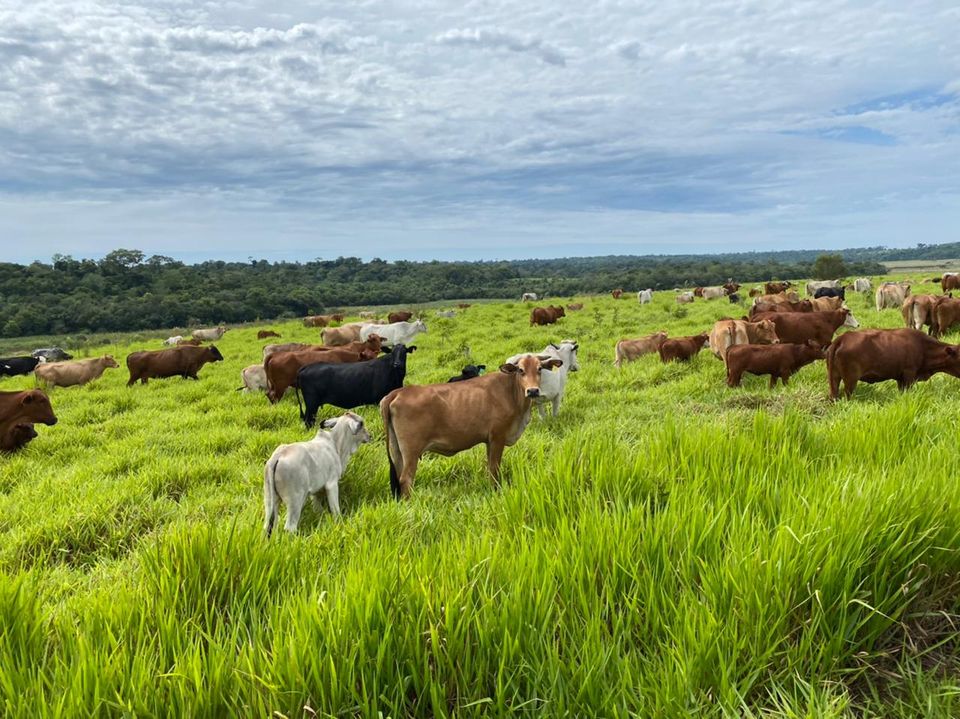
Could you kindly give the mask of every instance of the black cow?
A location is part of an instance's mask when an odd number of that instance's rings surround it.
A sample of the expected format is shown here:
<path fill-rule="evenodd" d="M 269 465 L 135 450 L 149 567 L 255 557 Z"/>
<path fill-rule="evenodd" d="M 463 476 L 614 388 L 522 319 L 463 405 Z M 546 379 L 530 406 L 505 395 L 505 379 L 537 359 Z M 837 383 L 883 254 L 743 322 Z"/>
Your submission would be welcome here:
<path fill-rule="evenodd" d="M 814 295 L 814 298 L 830 297 L 838 297 L 845 300 L 845 286 L 840 288 L 823 288 L 817 289 Z"/>
<path fill-rule="evenodd" d="M 462 369 L 461 374 L 450 378 L 447 383 L 462 381 L 474 378 L 480 376 L 481 372 L 486 369 L 485 365 L 467 365 Z"/>
<path fill-rule="evenodd" d="M 38 358 L 32 357 L 20 356 L 18 357 L 0 359 L 0 376 L 13 376 L 30 374 L 35 368 L 40 361 Z"/>
<path fill-rule="evenodd" d="M 733 293 L 728 295 L 728 299 L 731 304 L 739 304 L 741 301 L 741 296 L 737 293 Z"/>
<path fill-rule="evenodd" d="M 59 347 L 53 347 L 34 350 L 31 355 L 35 358 L 42 358 L 49 362 L 58 362 L 73 359 L 73 355 L 68 353 Z"/>
<path fill-rule="evenodd" d="M 389 353 L 376 359 L 361 362 L 341 364 L 315 363 L 302 367 L 297 373 L 297 392 L 298 406 L 303 395 L 303 404 L 300 408 L 300 416 L 308 429 L 314 425 L 319 408 L 326 403 L 344 409 L 350 409 L 364 405 L 375 405 L 393 390 L 402 387 L 406 372 L 406 356 L 415 351 L 417 347 L 397 343 Z"/>

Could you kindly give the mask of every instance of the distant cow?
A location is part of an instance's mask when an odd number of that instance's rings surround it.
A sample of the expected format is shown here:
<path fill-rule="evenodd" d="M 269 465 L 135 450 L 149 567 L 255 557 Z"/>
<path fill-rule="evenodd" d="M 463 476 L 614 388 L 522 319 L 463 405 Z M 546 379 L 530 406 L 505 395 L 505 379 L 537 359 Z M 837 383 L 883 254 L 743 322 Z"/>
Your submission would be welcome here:
<path fill-rule="evenodd" d="M 934 318 L 933 309 L 936 304 L 944 298 L 933 295 L 911 295 L 906 297 L 901 308 L 905 327 L 920 330 L 925 326 L 930 326 L 930 333 L 934 335 Z"/>
<path fill-rule="evenodd" d="M 10 376 L 27 375 L 34 371 L 38 364 L 43 362 L 42 358 L 34 357 L 18 356 L 16 357 L 6 358 L 0 359 L 0 376 Z"/>
<path fill-rule="evenodd" d="M 728 349 L 733 346 L 744 344 L 777 344 L 779 341 L 774 322 L 767 320 L 752 322 L 737 320 L 721 320 L 716 322 L 709 335 L 709 347 L 716 357 L 723 359 Z"/>
<path fill-rule="evenodd" d="M 557 416 L 564 395 L 569 373 L 579 371 L 579 364 L 576 353 L 579 345 L 573 340 L 566 339 L 559 344 L 551 343 L 541 352 L 534 355 L 539 359 L 546 357 L 554 357 L 562 362 L 555 369 L 542 372 L 540 383 L 540 394 L 533 399 L 533 404 L 537 407 L 541 420 L 546 418 L 546 404 L 551 403 L 553 417 Z M 507 364 L 518 364 L 523 355 L 516 355 L 507 359 Z"/>
<path fill-rule="evenodd" d="M 878 287 L 875 294 L 875 299 L 876 309 L 880 311 L 887 308 L 901 308 L 906 298 L 910 293 L 910 287 L 908 283 L 902 283 L 885 282 Z"/>
<path fill-rule="evenodd" d="M 272 330 L 260 330 L 257 334 L 257 339 L 260 340 L 270 338 L 279 338 L 282 336 L 280 334 Z"/>
<path fill-rule="evenodd" d="M 454 310 L 450 310 L 444 311 L 438 310 L 436 312 L 436 316 L 442 318 L 453 318 L 456 316 L 456 312 Z"/>
<path fill-rule="evenodd" d="M 845 300 L 845 287 L 834 288 L 826 287 L 821 287 L 816 290 L 813 295 L 815 299 L 824 298 L 838 298 Z"/>
<path fill-rule="evenodd" d="M 57 423 L 57 418 L 53 411 L 48 397 L 39 389 L 13 392 L 0 392 L 0 448 L 4 451 L 15 451 L 31 440 L 35 434 L 33 424 L 40 423 L 52 426 Z"/>
<path fill-rule="evenodd" d="M 66 387 L 83 385 L 100 377 L 107 368 L 118 368 L 119 366 L 112 356 L 106 355 L 99 358 L 81 360 L 47 363 L 42 363 L 35 368 L 36 379 L 45 385 L 52 386 Z"/>
<path fill-rule="evenodd" d="M 546 325 L 556 323 L 558 319 L 565 316 L 565 312 L 563 308 L 558 306 L 549 306 L 544 308 L 540 307 L 532 309 L 530 316 L 530 325 Z"/>
<path fill-rule="evenodd" d="M 709 344 L 709 333 L 703 333 L 696 336 L 691 336 L 665 340 L 658 349 L 661 362 L 666 363 L 673 361 L 688 361 Z"/>
<path fill-rule="evenodd" d="M 583 309 L 583 303 L 572 303 L 566 305 L 566 309 L 573 311 L 578 311 Z"/>
<path fill-rule="evenodd" d="M 804 366 L 825 357 L 825 348 L 813 341 L 803 344 L 756 345 L 752 344 L 743 344 L 730 347 L 725 358 L 727 373 L 727 384 L 731 387 L 740 386 L 742 376 L 745 372 L 756 375 L 770 375 L 770 388 L 775 387 L 778 378 L 787 386 L 789 377 Z"/>
<path fill-rule="evenodd" d="M 263 364 L 255 364 L 244 368 L 241 372 L 241 377 L 243 385 L 236 390 L 248 393 L 261 391 L 265 392 L 269 389 L 265 370 Z"/>
<path fill-rule="evenodd" d="M 853 284 L 855 292 L 860 293 L 865 293 L 869 292 L 872 288 L 872 284 L 870 279 L 863 277 L 855 279 Z"/>
<path fill-rule="evenodd" d="M 521 301 L 525 302 L 532 301 L 536 301 L 539 299 L 536 293 L 529 292 L 527 293 L 523 293 L 521 297 Z"/>
<path fill-rule="evenodd" d="M 369 323 L 350 323 L 337 328 L 326 328 L 321 331 L 321 339 L 323 344 L 327 346 L 341 346 L 356 341 L 360 341 L 360 332 L 362 327 L 368 326 Z"/>
<path fill-rule="evenodd" d="M 825 288 L 836 289 L 840 288 L 841 284 L 839 280 L 827 280 L 823 281 L 812 281 L 807 283 L 806 290 L 807 295 L 814 297 L 817 290 Z"/>
<path fill-rule="evenodd" d="M 163 341 L 162 344 L 165 346 L 174 346 L 178 345 L 180 341 L 184 339 L 182 335 L 178 335 L 176 336 L 172 336 Z"/>
<path fill-rule="evenodd" d="M 60 347 L 52 347 L 50 348 L 43 348 L 34 350 L 31 354 L 35 358 L 41 358 L 45 361 L 50 362 L 59 362 L 73 359 L 73 355 L 68 353 Z"/>
<path fill-rule="evenodd" d="M 377 315 L 375 312 L 369 311 L 362 311 L 358 313 L 359 317 L 363 319 L 376 319 Z"/>
<path fill-rule="evenodd" d="M 308 428 L 315 423 L 317 412 L 323 404 L 330 404 L 343 409 L 352 409 L 359 406 L 377 404 L 393 390 L 403 386 L 406 373 L 407 356 L 415 352 L 416 348 L 399 343 L 394 345 L 390 353 L 373 360 L 349 364 L 313 364 L 302 368 L 297 376 L 298 402 L 301 395 L 303 399 L 301 417 Z M 429 421 L 440 421 L 434 417 L 429 417 Z M 466 382 L 465 387 L 474 383 Z"/>
<path fill-rule="evenodd" d="M 223 326 L 219 326 L 211 329 L 200 329 L 194 330 L 191 334 L 193 339 L 205 341 L 217 341 L 224 335 L 227 330 L 227 328 Z"/>
<path fill-rule="evenodd" d="M 933 305 L 931 311 L 932 315 L 931 334 L 935 337 L 939 338 L 948 332 L 951 328 L 960 323 L 960 299 L 955 299 L 948 297 L 939 297 Z"/>
<path fill-rule="evenodd" d="M 178 346 L 190 346 L 197 347 L 202 344 L 202 340 L 198 339 L 179 339 L 176 344 Z"/>
<path fill-rule="evenodd" d="M 475 378 L 481 375 L 482 371 L 486 369 L 486 365 L 467 365 L 462 369 L 460 374 L 452 377 L 447 382 L 459 382 Z"/>
<path fill-rule="evenodd" d="M 661 331 L 645 337 L 636 339 L 623 339 L 616 343 L 615 350 L 615 359 L 614 366 L 619 368 L 624 361 L 629 362 L 633 361 L 646 354 L 654 353 L 658 352 L 661 344 L 669 337 L 665 331 Z"/>
<path fill-rule="evenodd" d="M 768 282 L 764 284 L 764 289 L 763 294 L 768 294 L 768 295 L 784 293 L 792 286 L 792 282 L 784 282 Z"/>
<path fill-rule="evenodd" d="M 396 323 L 409 321 L 413 317 L 413 313 L 409 311 L 397 311 L 388 313 L 388 323 L 392 324 Z"/>
<path fill-rule="evenodd" d="M 693 296 L 702 298 L 703 297 L 703 293 L 705 288 L 701 286 L 699 286 L 694 288 L 693 292 Z"/>
<path fill-rule="evenodd" d="M 695 296 L 694 292 L 684 292 L 676 295 L 675 300 L 678 304 L 693 303 Z"/>
<path fill-rule="evenodd" d="M 728 295 L 728 299 L 731 304 L 739 304 L 742 300 L 742 299 L 739 293 L 733 293 Z"/>
<path fill-rule="evenodd" d="M 652 302 L 652 297 L 653 293 L 652 289 L 646 289 L 638 292 L 638 300 L 640 304 L 647 304 Z"/>
<path fill-rule="evenodd" d="M 724 287 L 718 286 L 713 287 L 706 287 L 702 288 L 702 297 L 707 300 L 716 299 L 727 295 L 727 293 Z"/>
<path fill-rule="evenodd" d="M 753 303 L 755 305 L 765 303 L 795 303 L 801 301 L 799 296 L 794 290 L 788 290 L 784 292 L 773 294 L 765 294 L 754 298 Z"/>
<path fill-rule="evenodd" d="M 624 292 L 622 289 L 616 289 L 611 292 L 613 299 L 620 299 L 622 296 Z"/>
<path fill-rule="evenodd" d="M 779 343 L 806 344 L 808 340 L 813 340 L 822 346 L 828 345 L 832 340 L 833 336 L 841 326 L 855 328 L 859 327 L 859 323 L 848 309 L 842 309 L 833 311 L 805 313 L 766 313 L 755 316 L 754 320 L 770 319 L 774 322 Z"/>
<path fill-rule="evenodd" d="M 309 316 L 305 317 L 303 322 L 305 327 L 325 327 L 335 322 L 342 322 L 344 315 L 339 313 L 335 313 L 333 314 L 326 314 Z"/>
<path fill-rule="evenodd" d="M 758 303 L 752 306 L 748 314 L 751 321 L 756 315 L 768 312 L 814 312 L 813 300 L 803 300 L 799 302 Z"/>
<path fill-rule="evenodd" d="M 459 303 L 455 306 L 459 309 L 466 309 L 472 306 L 472 304 L 468 303 Z"/>
<path fill-rule="evenodd" d="M 409 344 L 418 334 L 427 332 L 427 326 L 421 319 L 414 322 L 400 321 L 385 325 L 367 324 L 363 325 L 360 330 L 360 340 L 365 341 L 374 333 L 380 337 L 384 346 L 392 346 L 398 344 Z"/>
<path fill-rule="evenodd" d="M 813 311 L 818 312 L 838 310 L 844 307 L 844 299 L 840 297 L 820 297 L 810 300 Z"/>
<path fill-rule="evenodd" d="M 279 352 L 284 352 L 304 350 L 315 346 L 303 343 L 287 343 L 285 344 L 271 344 L 265 345 L 262 352 L 264 360 L 272 354 Z"/>
<path fill-rule="evenodd" d="M 940 280 L 942 292 L 947 293 L 948 291 L 960 289 L 960 274 L 956 273 L 943 273 L 943 274 Z"/>
<path fill-rule="evenodd" d="M 324 420 L 313 440 L 278 446 L 267 462 L 264 471 L 265 534 L 270 536 L 278 515 L 278 505 L 281 500 L 287 507 L 285 531 L 297 532 L 300 515 L 309 496 L 319 503 L 318 497 L 321 492 L 325 493 L 331 515 L 340 518 L 339 493 L 339 482 L 350 458 L 360 445 L 371 440 L 361 417 L 349 411 L 340 417 Z"/>
<path fill-rule="evenodd" d="M 499 483 L 499 469 L 504 448 L 518 441 L 530 419 L 531 403 L 540 393 L 541 373 L 559 365 L 561 361 L 553 357 L 538 358 L 532 355 L 523 355 L 518 363 L 501 365 L 500 370 L 459 385 L 443 384 L 407 387 L 391 392 L 379 404 L 386 435 L 391 489 L 396 498 L 410 496 L 418 464 L 423 454 L 430 451 L 449 457 L 483 442 L 487 448 L 487 466 L 494 483 Z"/>
<path fill-rule="evenodd" d="M 722 286 L 728 296 L 733 294 L 739 291 L 741 287 L 741 284 L 729 281 Z"/>
<path fill-rule="evenodd" d="M 925 381 L 940 371 L 960 378 L 960 348 L 940 341 L 914 329 L 871 329 L 847 333 L 837 338 L 828 349 L 826 356 L 831 399 L 835 400 L 839 397 L 841 380 L 844 386 L 844 396 L 850 398 L 860 380 L 869 383 L 896 380 L 899 390 L 904 391 L 918 381 Z"/>
<path fill-rule="evenodd" d="M 187 346 L 164 350 L 134 352 L 127 356 L 126 362 L 130 375 L 127 386 L 132 386 L 138 380 L 143 384 L 147 384 L 148 379 L 178 376 L 198 380 L 197 372 L 207 363 L 221 361 L 225 359 L 215 345 L 204 347 L 191 347 Z"/>

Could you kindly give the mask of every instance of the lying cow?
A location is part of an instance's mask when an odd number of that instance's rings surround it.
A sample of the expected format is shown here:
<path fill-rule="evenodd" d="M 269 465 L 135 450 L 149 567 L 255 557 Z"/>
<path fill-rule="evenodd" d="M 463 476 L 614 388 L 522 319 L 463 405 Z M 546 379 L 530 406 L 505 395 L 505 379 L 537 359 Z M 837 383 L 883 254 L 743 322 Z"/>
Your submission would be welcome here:
<path fill-rule="evenodd" d="M 407 355 L 414 353 L 417 347 L 397 343 L 389 353 L 373 360 L 348 364 L 314 364 L 303 367 L 297 375 L 298 405 L 302 394 L 303 404 L 300 410 L 301 418 L 309 429 L 315 422 L 317 413 L 322 405 L 330 404 L 343 409 L 352 409 L 360 406 L 377 404 L 393 390 L 402 387 L 406 374 Z"/>
<path fill-rule="evenodd" d="M 207 363 L 221 361 L 225 359 L 216 347 L 212 345 L 207 347 L 191 347 L 187 346 L 164 350 L 134 352 L 127 356 L 126 362 L 130 375 L 127 386 L 131 386 L 139 380 L 143 384 L 147 384 L 148 379 L 178 376 L 198 380 L 197 372 Z"/>
<path fill-rule="evenodd" d="M 292 533 L 297 531 L 300 515 L 309 496 L 319 508 L 319 492 L 325 492 L 331 515 L 341 517 L 339 502 L 339 482 L 353 453 L 364 443 L 369 442 L 371 438 L 361 417 L 350 411 L 340 417 L 324 420 L 313 439 L 309 441 L 281 445 L 273 452 L 264 469 L 264 494 L 265 516 L 264 531 L 269 539 L 278 515 L 280 500 L 288 507 L 284 530 Z"/>
<path fill-rule="evenodd" d="M 45 361 L 41 358 L 35 357 L 18 356 L 9 358 L 0 359 L 0 376 L 12 376 L 27 375 L 34 371 L 39 364 Z"/>
<path fill-rule="evenodd" d="M 538 295 L 535 293 L 529 292 L 527 293 L 523 293 L 521 297 L 521 301 L 524 302 L 534 301 L 538 301 Z"/>
<path fill-rule="evenodd" d="M 269 338 L 279 338 L 282 336 L 280 334 L 272 330 L 259 330 L 257 334 L 257 339 L 261 340 Z"/>
<path fill-rule="evenodd" d="M 739 320 L 720 320 L 715 323 L 709 335 L 709 345 L 711 350 L 717 358 L 724 359 L 729 348 L 736 345 L 749 344 L 775 344 L 779 343 L 775 325 L 771 320 L 762 320 L 754 322 Z"/>
<path fill-rule="evenodd" d="M 778 378 L 786 387 L 789 377 L 803 367 L 817 360 L 825 358 L 825 349 L 812 340 L 805 344 L 788 344 L 766 345 L 743 344 L 729 347 L 725 359 L 727 371 L 727 385 L 731 387 L 739 387 L 744 372 L 756 375 L 770 375 L 770 388 L 775 387 Z"/>
<path fill-rule="evenodd" d="M 447 318 L 447 319 L 456 317 L 456 312 L 453 310 L 445 310 L 447 311 L 438 310 L 436 312 L 436 316 L 442 318 Z"/>
<path fill-rule="evenodd" d="M 829 345 L 838 329 L 842 326 L 853 328 L 859 328 L 859 323 L 848 308 L 834 311 L 806 313 L 767 313 L 758 315 L 753 319 L 758 320 L 768 319 L 773 321 L 776 327 L 776 333 L 781 343 L 800 344 L 806 344 L 808 340 L 813 340 L 823 347 Z"/>
<path fill-rule="evenodd" d="M 385 325 L 365 324 L 360 328 L 360 339 L 364 341 L 374 334 L 380 336 L 383 346 L 392 346 L 398 344 L 409 344 L 418 334 L 427 332 L 427 326 L 421 319 L 414 322 L 402 321 Z"/>
<path fill-rule="evenodd" d="M 661 362 L 666 363 L 674 361 L 679 361 L 686 362 L 696 355 L 705 347 L 709 344 L 709 333 L 701 333 L 700 335 L 668 339 L 663 342 L 658 349 Z"/>
<path fill-rule="evenodd" d="M 842 380 L 846 399 L 852 395 L 859 380 L 870 384 L 894 379 L 902 392 L 918 381 L 925 381 L 940 371 L 960 378 L 960 347 L 942 342 L 915 329 L 873 329 L 847 333 L 837 338 L 828 349 L 826 356 L 831 400 L 838 399 Z"/>
<path fill-rule="evenodd" d="M 178 335 L 176 336 L 172 336 L 162 341 L 162 345 L 167 346 L 174 346 L 179 345 L 180 341 L 184 339 L 182 335 Z"/>
<path fill-rule="evenodd" d="M 551 403 L 553 417 L 557 416 L 564 394 L 569 372 L 579 371 L 579 365 L 576 353 L 579 345 L 573 340 L 566 339 L 559 344 L 551 343 L 541 352 L 536 355 L 538 358 L 551 357 L 558 359 L 561 363 L 555 370 L 542 373 L 540 383 L 540 393 L 533 401 L 541 418 L 546 420 L 546 404 Z M 507 359 L 506 364 L 517 364 L 523 355 L 516 355 Z"/>
<path fill-rule="evenodd" d="M 379 404 L 386 435 L 391 489 L 396 498 L 410 496 L 418 464 L 423 454 L 430 451 L 449 457 L 483 442 L 487 448 L 487 466 L 494 483 L 499 485 L 499 469 L 504 448 L 517 443 L 530 419 L 532 400 L 540 394 L 541 371 L 558 367 L 562 362 L 555 357 L 523 355 L 516 364 L 504 363 L 498 371 L 459 385 L 442 384 L 404 387 L 391 392 Z"/>
<path fill-rule="evenodd" d="M 32 357 L 41 359 L 47 362 L 56 362 L 69 360 L 73 359 L 73 355 L 68 353 L 60 347 L 47 348 L 37 349 L 32 352 Z"/>
<path fill-rule="evenodd" d="M 482 371 L 486 369 L 486 365 L 467 365 L 462 369 L 460 374 L 452 377 L 448 381 L 447 383 L 464 381 L 478 377 L 481 375 Z"/>
<path fill-rule="evenodd" d="M 623 339 L 618 342 L 615 347 L 615 359 L 614 366 L 619 368 L 624 361 L 631 362 L 646 354 L 658 352 L 660 345 L 669 337 L 665 331 L 661 331 L 648 336 L 637 339 Z"/>
<path fill-rule="evenodd" d="M 33 424 L 40 423 L 50 426 L 57 424 L 57 418 L 53 411 L 48 397 L 40 389 L 14 392 L 0 392 L 0 449 L 7 451 L 15 451 L 31 440 L 36 434 L 33 428 Z"/>
<path fill-rule="evenodd" d="M 247 393 L 262 391 L 266 392 L 268 388 L 266 373 L 263 364 L 255 364 L 244 368 L 241 372 L 241 377 L 243 385 L 236 390 Z"/>
<path fill-rule="evenodd" d="M 106 369 L 120 367 L 110 354 L 103 357 L 85 360 L 44 363 L 37 366 L 35 370 L 35 376 L 42 385 L 65 387 L 84 385 L 100 377 Z"/>
<path fill-rule="evenodd" d="M 573 311 L 577 311 L 582 310 L 584 306 L 583 303 L 571 303 L 566 305 L 566 309 Z"/>
<path fill-rule="evenodd" d="M 38 436 L 33 423 L 25 422 L 14 425 L 6 434 L 0 437 L 0 452 L 8 453 L 12 453 L 21 449 Z"/>
<path fill-rule="evenodd" d="M 223 326 L 219 326 L 211 329 L 199 329 L 195 330 L 191 333 L 191 337 L 196 340 L 207 341 L 217 341 L 224 335 L 227 330 L 227 328 Z"/>
<path fill-rule="evenodd" d="M 413 318 L 413 312 L 409 311 L 397 311 L 388 313 L 388 318 L 387 316 L 388 323 L 392 324 L 402 322 L 407 322 Z"/>
<path fill-rule="evenodd" d="M 694 292 L 687 291 L 676 295 L 675 300 L 678 304 L 694 303 L 695 298 Z"/>

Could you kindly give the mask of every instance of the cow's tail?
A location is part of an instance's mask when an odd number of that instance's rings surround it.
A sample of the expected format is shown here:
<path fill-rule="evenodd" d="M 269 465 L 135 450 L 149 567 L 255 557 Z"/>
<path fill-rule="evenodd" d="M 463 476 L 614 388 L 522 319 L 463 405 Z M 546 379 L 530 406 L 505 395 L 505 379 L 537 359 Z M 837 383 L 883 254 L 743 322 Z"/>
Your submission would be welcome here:
<path fill-rule="evenodd" d="M 621 345 L 623 340 L 617 342 L 615 348 L 615 359 L 614 366 L 620 368 L 622 361 L 622 350 Z"/>
<path fill-rule="evenodd" d="M 294 386 L 296 398 L 297 400 L 299 413 L 301 421 L 306 422 L 306 416 L 304 406 L 301 400 L 301 394 L 299 384 L 299 382 L 295 382 L 293 386 Z"/>
<path fill-rule="evenodd" d="M 839 387 L 840 381 L 839 376 L 835 376 L 834 370 L 835 364 L 835 356 L 837 349 L 838 343 L 835 339 L 829 346 L 826 352 L 825 359 L 830 390 L 830 399 L 836 399 L 839 394 Z"/>
<path fill-rule="evenodd" d="M 264 472 L 264 501 L 265 517 L 264 530 L 268 539 L 271 535 L 272 531 L 278 515 L 279 496 L 276 490 L 275 477 L 276 468 L 279 458 L 275 457 L 271 457 L 266 464 Z"/>
<path fill-rule="evenodd" d="M 380 411 L 386 437 L 391 492 L 396 500 L 401 498 L 401 489 L 399 479 L 399 473 L 402 469 L 402 456 L 392 420 L 391 409 L 393 398 L 392 393 L 382 400 L 380 404 Z M 401 465 L 399 471 L 397 465 Z"/>

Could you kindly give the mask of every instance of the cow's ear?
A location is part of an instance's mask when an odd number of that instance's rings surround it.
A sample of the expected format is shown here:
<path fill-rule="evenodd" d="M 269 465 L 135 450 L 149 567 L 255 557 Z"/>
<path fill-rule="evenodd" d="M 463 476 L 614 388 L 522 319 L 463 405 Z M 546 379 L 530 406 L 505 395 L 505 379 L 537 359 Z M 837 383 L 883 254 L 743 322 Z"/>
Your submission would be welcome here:
<path fill-rule="evenodd" d="M 335 427 L 338 421 L 338 418 L 329 418 L 322 421 L 320 425 L 320 429 L 331 429 Z"/>
<path fill-rule="evenodd" d="M 486 369 L 486 365 L 477 365 L 477 369 L 480 371 L 482 371 Z"/>
<path fill-rule="evenodd" d="M 35 395 L 31 392 L 26 394 L 23 398 L 21 402 L 22 405 L 26 405 L 33 404 L 36 400 Z"/>
<path fill-rule="evenodd" d="M 406 347 L 406 349 L 407 354 L 409 354 L 413 353 L 417 350 L 417 346 L 410 346 Z"/>
<path fill-rule="evenodd" d="M 380 351 L 383 354 L 391 354 L 392 350 L 392 348 L 388 346 L 381 346 Z"/>
<path fill-rule="evenodd" d="M 540 366 L 541 368 L 550 369 L 561 367 L 563 364 L 562 360 L 555 358 L 551 358 L 541 362 Z"/>
<path fill-rule="evenodd" d="M 547 345 L 556 349 L 559 349 L 559 347 L 556 343 L 552 342 Z"/>
<path fill-rule="evenodd" d="M 518 365 L 510 363 L 504 363 L 498 368 L 501 372 L 509 374 L 518 372 L 519 370 Z"/>

